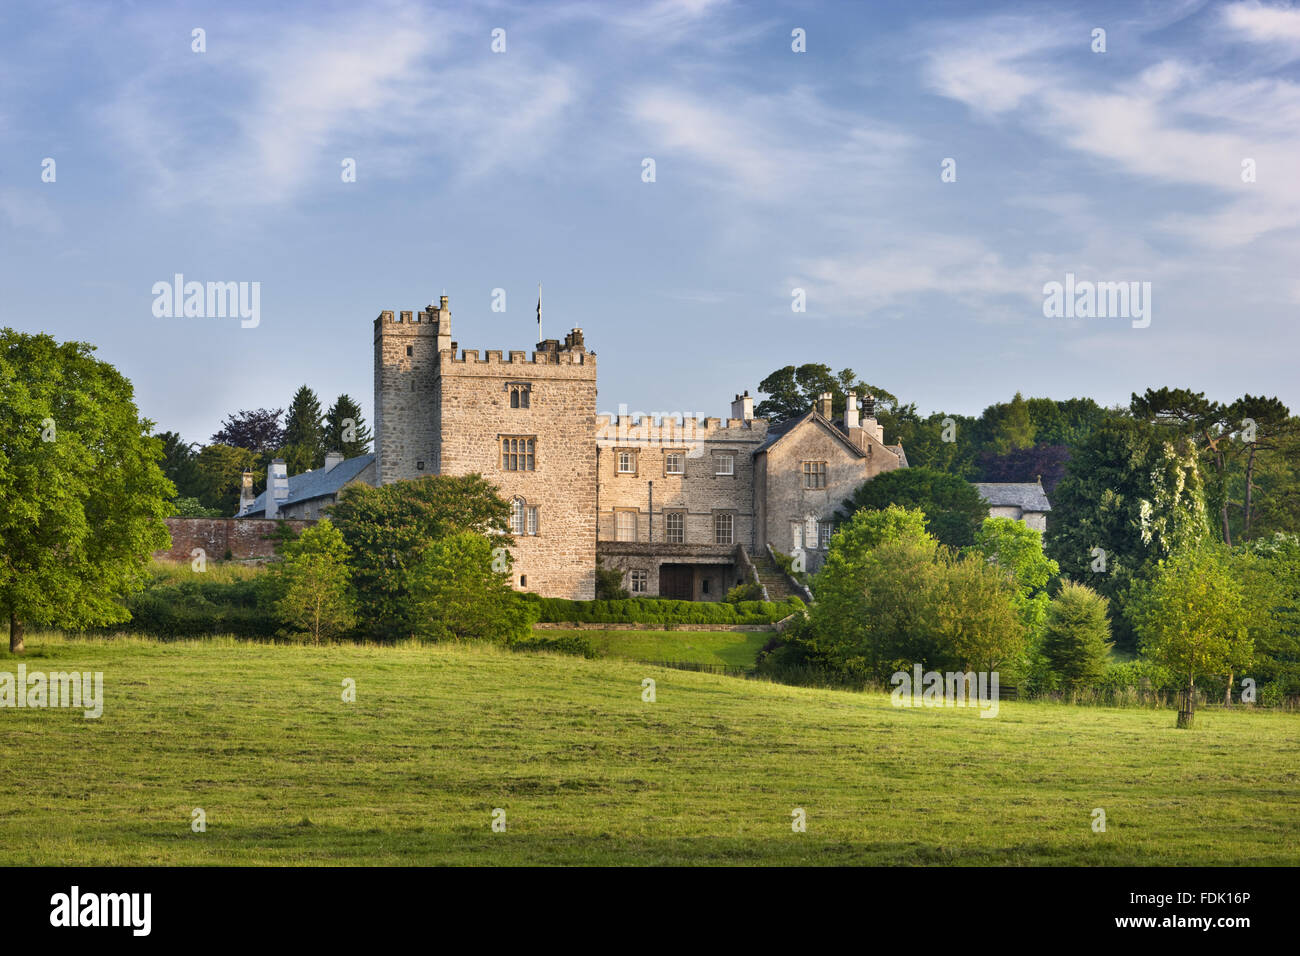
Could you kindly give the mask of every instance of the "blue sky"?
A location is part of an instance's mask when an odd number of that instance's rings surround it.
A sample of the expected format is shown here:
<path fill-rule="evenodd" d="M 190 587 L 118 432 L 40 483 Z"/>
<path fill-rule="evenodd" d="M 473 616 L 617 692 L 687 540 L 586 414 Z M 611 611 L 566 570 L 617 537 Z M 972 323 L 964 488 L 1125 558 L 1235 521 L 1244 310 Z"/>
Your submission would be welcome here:
<path fill-rule="evenodd" d="M 537 281 L 543 281 L 546 335 L 580 326 L 600 359 L 599 408 L 726 414 L 730 397 L 782 365 L 816 361 L 847 367 L 925 410 L 973 413 L 1016 392 L 1115 403 L 1151 385 L 1188 385 L 1222 399 L 1263 392 L 1300 406 L 1295 366 L 1300 334 L 1300 8 L 1258 3 L 735 3 L 688 0 L 631 3 L 117 4 L 44 2 L 0 6 L 0 325 L 89 341 L 134 381 L 143 414 L 202 441 L 237 407 L 283 406 L 304 381 L 327 402 L 346 390 L 372 419 L 372 321 L 381 309 L 420 309 L 446 291 L 461 348 L 532 348 Z M 1069 273 L 1088 280 L 1152 282 L 1151 326 L 1135 329 L 1127 319 L 1045 319 L 1042 286 Z M 178 273 L 190 280 L 261 282 L 261 323 L 253 329 L 227 318 L 155 318 L 151 286 Z M 793 289 L 806 289 L 807 312 L 791 311 Z M 356 159 L 357 182 L 342 182 L 343 159 Z M 206 30 L 206 53 L 192 52 L 193 28 Z M 793 29 L 806 30 L 806 53 L 791 51 Z M 943 159 L 956 160 L 956 182 L 941 182 Z M 495 288 L 506 289 L 506 312 L 490 310 Z M 56 181 L 41 182 L 44 158 L 56 160 Z M 491 51 L 493 29 L 505 29 L 506 52 Z M 1092 51 L 1094 28 L 1106 30 L 1106 53 Z M 645 157 L 656 160 L 655 182 L 641 181 Z M 1243 160 L 1255 160 L 1255 182 L 1242 181 Z"/>

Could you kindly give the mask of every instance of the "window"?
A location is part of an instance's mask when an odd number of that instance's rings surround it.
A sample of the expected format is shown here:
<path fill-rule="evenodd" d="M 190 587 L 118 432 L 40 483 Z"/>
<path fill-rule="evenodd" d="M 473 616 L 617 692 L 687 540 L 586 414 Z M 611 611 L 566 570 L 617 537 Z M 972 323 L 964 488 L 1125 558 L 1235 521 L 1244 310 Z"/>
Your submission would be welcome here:
<path fill-rule="evenodd" d="M 527 587 L 527 575 L 520 575 L 520 587 Z"/>
<path fill-rule="evenodd" d="M 635 451 L 627 450 L 620 450 L 617 454 L 617 469 L 619 474 L 631 474 L 635 475 L 637 472 L 637 455 Z"/>
<path fill-rule="evenodd" d="M 518 408 L 526 409 L 530 407 L 531 392 L 531 385 L 527 383 L 513 383 L 508 386 L 510 395 L 510 408 Z"/>
<path fill-rule="evenodd" d="M 502 437 L 501 442 L 501 466 L 503 470 L 512 471 L 535 471 L 535 437 Z"/>
<path fill-rule="evenodd" d="M 644 594 L 648 592 L 648 572 L 644 570 L 634 570 L 630 572 L 630 591 L 634 594 Z"/>
<path fill-rule="evenodd" d="M 734 475 L 734 455 L 720 455 L 715 458 L 715 475 Z"/>
<path fill-rule="evenodd" d="M 826 487 L 826 462 L 818 461 L 804 461 L 803 466 L 804 489 L 821 489 Z"/>
<path fill-rule="evenodd" d="M 422 460 L 417 460 L 416 465 L 416 469 L 419 471 L 423 471 L 425 468 L 425 462 Z"/>
<path fill-rule="evenodd" d="M 679 452 L 665 453 L 665 466 L 664 470 L 666 475 L 684 475 L 684 454 Z"/>
<path fill-rule="evenodd" d="M 703 578 L 701 581 L 701 590 L 702 594 L 710 594 L 710 578 Z"/>
<path fill-rule="evenodd" d="M 820 549 L 825 550 L 829 548 L 833 530 L 833 524 L 830 522 L 821 522 L 819 530 Z"/>
<path fill-rule="evenodd" d="M 665 517 L 665 542 L 670 543 L 684 543 L 684 513 L 678 512 L 666 512 Z"/>
<path fill-rule="evenodd" d="M 406 349 L 406 354 L 408 357 L 413 356 L 413 347 L 407 344 Z"/>
<path fill-rule="evenodd" d="M 527 535 L 534 536 L 538 534 L 538 506 L 527 506 L 526 501 L 520 498 L 512 498 L 511 503 L 511 530 L 514 535 L 521 536 Z"/>
<path fill-rule="evenodd" d="M 615 536 L 617 541 L 634 542 L 638 540 L 637 533 L 638 516 L 636 511 L 628 510 L 620 510 L 615 512 Z"/>
<path fill-rule="evenodd" d="M 733 545 L 734 516 L 729 513 L 719 513 L 714 516 L 715 545 Z"/>

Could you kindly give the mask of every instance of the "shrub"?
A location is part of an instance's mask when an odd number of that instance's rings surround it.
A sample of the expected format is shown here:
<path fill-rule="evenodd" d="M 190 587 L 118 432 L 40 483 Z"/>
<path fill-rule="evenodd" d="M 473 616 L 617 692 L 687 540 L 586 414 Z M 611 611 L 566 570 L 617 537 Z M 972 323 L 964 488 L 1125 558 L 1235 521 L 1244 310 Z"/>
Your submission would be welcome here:
<path fill-rule="evenodd" d="M 1045 625 L 1042 652 L 1052 671 L 1060 677 L 1061 685 L 1067 689 L 1096 684 L 1105 672 L 1111 646 L 1107 599 L 1084 585 L 1067 581 L 1048 606 Z"/>
<path fill-rule="evenodd" d="M 621 623 L 654 625 L 685 624 L 766 624 L 779 620 L 805 606 L 798 598 L 793 597 L 782 603 L 754 601 L 746 601 L 738 603 L 681 601 L 655 598 L 634 598 L 606 601 L 577 601 L 554 598 L 529 598 L 540 608 L 540 620 L 549 623 Z"/>
<path fill-rule="evenodd" d="M 513 650 L 524 651 L 547 651 L 572 655 L 592 659 L 598 657 L 598 651 L 590 639 L 581 633 L 568 632 L 553 636 L 541 632 L 533 632 L 525 637 L 520 637 L 509 642 L 508 646 Z"/>
<path fill-rule="evenodd" d="M 729 591 L 726 597 L 726 602 L 730 604 L 736 604 L 744 602 L 762 601 L 763 587 L 758 582 L 746 582 L 736 586 Z"/>
<path fill-rule="evenodd" d="M 623 586 L 624 572 L 617 568 L 605 568 L 598 557 L 596 571 L 596 583 L 595 588 L 597 600 L 620 600 L 630 598 L 629 591 Z"/>

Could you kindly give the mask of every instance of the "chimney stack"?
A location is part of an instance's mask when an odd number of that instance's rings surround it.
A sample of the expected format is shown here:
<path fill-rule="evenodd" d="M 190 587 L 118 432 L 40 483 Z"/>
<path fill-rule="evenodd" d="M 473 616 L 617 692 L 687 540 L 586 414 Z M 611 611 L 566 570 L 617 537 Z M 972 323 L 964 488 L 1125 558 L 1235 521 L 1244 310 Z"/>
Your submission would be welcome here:
<path fill-rule="evenodd" d="M 344 455 L 339 451 L 336 450 L 327 452 L 324 462 L 324 471 L 328 473 L 332 469 L 344 461 Z"/>
<path fill-rule="evenodd" d="M 832 419 L 833 409 L 833 396 L 831 392 L 824 392 L 819 395 L 816 407 L 822 417 L 828 420 Z"/>
<path fill-rule="evenodd" d="M 859 427 L 859 412 L 856 393 L 852 391 L 847 393 L 847 398 L 844 422 L 845 432 Z"/>
<path fill-rule="evenodd" d="M 731 410 L 730 417 L 733 419 L 740 419 L 746 421 L 751 421 L 754 417 L 754 410 L 753 399 L 747 390 L 742 394 L 737 394 L 731 405 Z"/>
<path fill-rule="evenodd" d="M 279 514 L 280 507 L 287 498 L 289 494 L 286 464 L 284 459 L 277 458 L 269 465 L 265 503 L 265 518 L 276 518 Z"/>
<path fill-rule="evenodd" d="M 239 503 L 239 514 L 247 511 L 252 505 L 255 499 L 253 492 L 253 473 L 249 470 L 243 471 Z"/>

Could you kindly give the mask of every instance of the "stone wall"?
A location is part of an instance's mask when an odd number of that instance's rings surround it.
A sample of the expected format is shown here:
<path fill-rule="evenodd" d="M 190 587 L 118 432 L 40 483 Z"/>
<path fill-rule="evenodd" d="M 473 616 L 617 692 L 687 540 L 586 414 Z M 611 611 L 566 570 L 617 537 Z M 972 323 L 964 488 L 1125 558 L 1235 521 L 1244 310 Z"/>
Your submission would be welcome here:
<path fill-rule="evenodd" d="M 316 522 L 308 520 L 287 520 L 283 522 L 264 519 L 206 518 L 173 517 L 164 519 L 172 538 L 172 548 L 155 552 L 154 558 L 190 562 L 193 549 L 202 548 L 208 561 L 222 561 L 229 550 L 232 560 L 245 560 L 275 557 L 272 541 L 265 538 L 282 523 L 297 533 Z"/>

